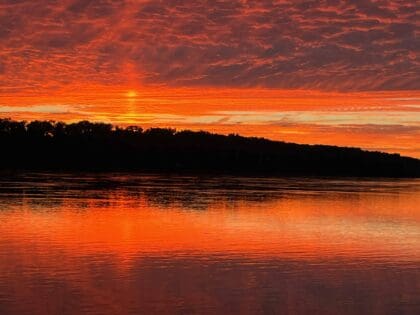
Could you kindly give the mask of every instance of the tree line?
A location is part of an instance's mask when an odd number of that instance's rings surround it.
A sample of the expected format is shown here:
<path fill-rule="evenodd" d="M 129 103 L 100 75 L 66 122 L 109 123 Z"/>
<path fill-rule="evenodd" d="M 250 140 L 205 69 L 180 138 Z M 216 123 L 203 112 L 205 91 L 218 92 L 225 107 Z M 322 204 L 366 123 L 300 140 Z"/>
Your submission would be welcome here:
<path fill-rule="evenodd" d="M 9 119 L 0 119 L 0 168 L 11 170 L 18 169 L 35 170 L 126 171 L 149 171 L 221 173 L 265 175 L 346 176 L 420 177 L 420 160 L 381 152 L 370 152 L 355 148 L 320 145 L 305 145 L 275 141 L 253 137 L 243 137 L 235 134 L 225 135 L 215 134 L 203 131 L 177 130 L 169 128 L 151 128 L 145 130 L 137 126 L 120 127 L 105 123 L 82 121 L 75 123 L 69 123 L 50 121 L 16 121 Z"/>

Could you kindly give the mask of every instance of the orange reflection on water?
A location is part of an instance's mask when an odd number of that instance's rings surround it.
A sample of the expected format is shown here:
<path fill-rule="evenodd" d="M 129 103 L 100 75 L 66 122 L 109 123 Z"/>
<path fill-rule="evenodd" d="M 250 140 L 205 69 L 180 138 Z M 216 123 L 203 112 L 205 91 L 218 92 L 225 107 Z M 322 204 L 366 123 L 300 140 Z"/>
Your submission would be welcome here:
<path fill-rule="evenodd" d="M 20 181 L 2 179 L 0 187 L 0 314 L 89 314 L 263 314 L 307 314 L 314 311 L 321 314 L 385 314 L 390 308 L 402 314 L 415 314 L 417 309 L 420 257 L 419 181 L 344 181 L 305 179 L 166 178 L 107 175 L 98 180 L 96 176 L 36 175 Z"/>
<path fill-rule="evenodd" d="M 105 200 L 84 200 L 82 205 L 71 199 L 64 199 L 58 208 L 53 211 L 35 211 L 29 202 L 2 215 L 1 229 L 4 241 L 13 242 L 17 246 L 27 246 L 30 239 L 30 245 L 56 247 L 77 255 L 92 255 L 102 253 L 111 253 L 126 262 L 131 257 L 153 253 L 196 253 L 202 255 L 227 254 L 306 259 L 318 259 L 338 257 L 352 259 L 376 259 L 384 256 L 388 259 L 413 260 L 420 261 L 420 213 L 417 206 L 420 201 L 419 194 L 378 194 L 360 193 L 346 194 L 347 193 L 301 195 L 297 194 L 260 203 L 254 203 L 241 200 L 230 203 L 219 201 L 209 205 L 206 210 L 194 211 L 183 208 L 180 204 L 171 204 L 170 208 L 149 201 L 147 197 L 134 197 L 127 194 L 109 194 Z"/>

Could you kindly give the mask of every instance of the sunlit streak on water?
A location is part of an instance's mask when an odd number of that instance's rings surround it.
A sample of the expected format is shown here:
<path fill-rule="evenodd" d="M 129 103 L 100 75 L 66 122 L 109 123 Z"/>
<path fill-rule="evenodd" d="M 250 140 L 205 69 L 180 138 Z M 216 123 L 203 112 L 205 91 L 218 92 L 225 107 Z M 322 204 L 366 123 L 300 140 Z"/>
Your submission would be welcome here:
<path fill-rule="evenodd" d="M 308 314 L 419 314 L 420 307 L 420 182 L 416 180 L 271 179 L 220 177 L 191 177 L 113 174 L 59 174 L 26 174 L 3 177 L 0 184 L 0 314 Z"/>

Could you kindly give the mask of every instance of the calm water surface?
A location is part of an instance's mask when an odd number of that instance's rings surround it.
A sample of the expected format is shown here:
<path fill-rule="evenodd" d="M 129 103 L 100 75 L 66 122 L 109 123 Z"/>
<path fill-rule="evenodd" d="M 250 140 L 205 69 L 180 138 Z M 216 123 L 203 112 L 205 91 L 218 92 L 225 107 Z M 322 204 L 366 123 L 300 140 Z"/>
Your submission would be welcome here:
<path fill-rule="evenodd" d="M 266 179 L 226 177 L 188 177 L 114 174 L 109 175 L 67 174 L 20 174 L 12 176 L 4 174 L 0 180 L 0 315 L 31 314 L 102 314 L 414 314 L 420 314 L 420 180 L 414 180 Z"/>

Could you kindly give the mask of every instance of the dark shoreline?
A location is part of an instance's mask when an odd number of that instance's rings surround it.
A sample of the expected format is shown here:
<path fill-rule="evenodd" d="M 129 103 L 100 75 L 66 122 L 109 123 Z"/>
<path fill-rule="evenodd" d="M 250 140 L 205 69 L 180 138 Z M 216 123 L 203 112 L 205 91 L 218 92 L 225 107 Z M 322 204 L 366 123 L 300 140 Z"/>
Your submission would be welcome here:
<path fill-rule="evenodd" d="M 420 160 L 395 154 L 366 151 L 356 148 L 320 145 L 304 145 L 257 138 L 244 137 L 233 134 L 226 136 L 204 132 L 182 131 L 178 132 L 173 129 L 154 128 L 146 130 L 135 126 L 124 128 L 115 127 L 109 124 L 84 122 L 69 124 L 48 121 L 20 122 L 7 119 L 0 119 L 0 170 L 11 172 L 15 171 L 78 172 L 121 172 L 193 175 L 221 175 L 279 177 L 321 177 L 416 178 L 420 177 Z"/>
<path fill-rule="evenodd" d="M 241 172 L 225 171 L 203 170 L 187 170 L 151 169 L 132 169 L 96 168 L 73 168 L 69 167 L 57 168 L 8 168 L 0 167 L 0 176 L 31 175 L 44 175 L 48 174 L 55 175 L 90 175 L 95 176 L 100 175 L 104 175 L 139 176 L 154 176 L 177 177 L 199 177 L 208 178 L 217 177 L 222 179 L 226 177 L 253 178 L 258 179 L 258 178 L 275 179 L 285 178 L 294 179 L 321 179 L 358 180 L 388 180 L 420 179 L 420 175 L 412 175 L 408 174 L 398 175 L 363 175 L 348 174 L 308 173 L 281 173 L 259 172 Z"/>

